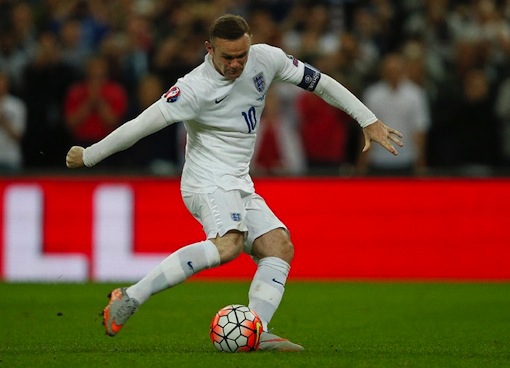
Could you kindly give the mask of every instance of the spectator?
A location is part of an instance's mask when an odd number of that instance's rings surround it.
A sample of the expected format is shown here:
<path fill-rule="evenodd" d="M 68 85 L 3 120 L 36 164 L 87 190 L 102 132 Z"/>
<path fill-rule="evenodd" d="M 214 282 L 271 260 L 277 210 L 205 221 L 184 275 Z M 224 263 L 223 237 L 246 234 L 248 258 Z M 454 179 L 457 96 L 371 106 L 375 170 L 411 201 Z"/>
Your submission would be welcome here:
<path fill-rule="evenodd" d="M 430 116 L 427 99 L 424 91 L 408 79 L 405 73 L 405 62 L 399 54 L 389 54 L 383 59 L 381 69 L 381 80 L 368 87 L 364 95 L 364 102 L 374 113 L 384 121 L 392 121 L 394 125 L 404 136 L 408 138 L 406 146 L 401 149 L 399 155 L 393 161 L 387 160 L 377 148 L 359 156 L 358 165 L 359 172 L 374 175 L 405 175 L 422 174 L 426 168 L 426 138 L 430 123 Z"/>
<path fill-rule="evenodd" d="M 73 1 L 65 1 L 57 2 L 52 5 L 46 27 L 57 33 L 66 21 L 71 20 L 78 22 L 80 26 L 80 47 L 90 53 L 97 51 L 102 41 L 108 34 L 110 30 L 109 20 L 105 2 L 81 0 L 75 0 Z"/>
<path fill-rule="evenodd" d="M 338 80 L 342 82 L 352 93 L 358 96 L 361 95 L 369 75 L 374 67 L 375 62 L 370 55 L 365 55 L 356 38 L 351 33 L 345 32 L 340 37 L 340 42 L 341 46 L 338 52 L 333 55 L 333 57 L 329 59 L 331 63 L 332 72 Z"/>
<path fill-rule="evenodd" d="M 339 170 L 342 164 L 346 163 L 347 159 L 347 142 L 349 135 L 349 126 L 353 120 L 347 114 L 332 107 L 325 102 L 319 97 L 313 94 L 300 93 L 297 99 L 300 123 L 300 132 L 308 168 L 311 172 L 315 172 L 334 169 Z"/>
<path fill-rule="evenodd" d="M 293 23 L 289 24 L 290 29 L 286 32 L 283 38 L 283 44 L 286 49 L 295 54 L 302 59 L 308 62 L 315 58 L 324 54 L 332 54 L 338 50 L 339 43 L 338 36 L 332 32 L 327 6 L 319 2 L 315 3 L 297 5 L 298 10 L 292 14 L 293 18 Z M 305 7 L 300 9 L 298 7 Z"/>
<path fill-rule="evenodd" d="M 262 116 L 258 133 L 252 165 L 254 173 L 260 175 L 266 174 L 289 175 L 298 175 L 304 173 L 306 166 L 300 138 L 298 133 L 292 125 L 286 119 L 282 112 L 280 100 L 276 90 L 271 89 L 266 95 L 266 103 L 264 112 Z"/>
<path fill-rule="evenodd" d="M 254 36 L 253 43 L 267 43 L 274 46 L 279 46 L 282 42 L 282 33 L 281 29 L 273 19 L 271 14 L 269 10 L 264 8 L 254 9 L 250 10 L 250 24 L 252 24 L 252 28 L 254 31 Z"/>
<path fill-rule="evenodd" d="M 11 19 L 12 27 L 16 41 L 17 48 L 24 51 L 32 57 L 34 53 L 37 43 L 37 36 L 33 16 L 33 11 L 31 6 L 28 1 L 20 1 L 14 3 L 11 12 Z"/>
<path fill-rule="evenodd" d="M 465 89 L 464 82 L 466 77 L 472 70 L 476 69 L 480 70 L 486 67 L 483 49 L 479 43 L 475 41 L 459 40 L 453 46 L 455 52 L 453 62 L 449 64 L 449 72 L 445 79 L 437 85 L 437 96 L 433 102 L 433 123 L 430 131 L 429 142 L 429 155 L 430 163 L 437 168 L 446 168 L 450 169 L 460 166 L 459 127 L 456 123 L 461 107 L 461 101 L 465 101 Z"/>
<path fill-rule="evenodd" d="M 501 85 L 498 91 L 496 99 L 496 112 L 499 119 L 500 125 L 499 133 L 501 138 L 502 148 L 502 158 L 503 164 L 507 169 L 510 168 L 510 78 L 507 78 Z"/>
<path fill-rule="evenodd" d="M 312 173 L 332 172 L 337 173 L 340 168 L 350 166 L 353 162 L 351 148 L 349 140 L 358 138 L 357 132 L 353 133 L 353 119 L 343 111 L 335 109 L 313 94 L 306 94 L 299 91 L 296 100 L 300 134 L 306 159 L 308 170 Z M 320 70 L 333 76 L 339 80 L 344 80 L 345 74 L 339 70 L 335 59 L 328 55 L 315 59 L 314 64 Z M 352 85 L 345 84 L 350 89 Z"/>
<path fill-rule="evenodd" d="M 424 90 L 430 102 L 436 98 L 437 94 L 437 88 L 433 78 L 434 72 L 429 66 L 428 61 L 429 57 L 428 50 L 420 41 L 410 40 L 403 44 L 401 52 L 405 62 L 406 68 L 406 74 L 409 80 L 413 82 Z"/>
<path fill-rule="evenodd" d="M 18 98 L 9 94 L 9 82 L 7 74 L 0 72 L 0 172 L 5 174 L 17 172 L 22 169 L 22 157 L 21 142 L 26 126 L 26 105 Z"/>
<path fill-rule="evenodd" d="M 448 10 L 448 0 L 426 0 L 424 3 L 424 8 L 411 14 L 405 23 L 404 30 L 407 36 L 421 42 L 426 48 L 425 57 L 423 61 L 432 79 L 436 81 L 441 81 L 445 76 L 445 62 L 451 62 L 454 56 L 453 43 L 452 41 L 454 34 L 452 23 L 450 20 L 451 14 Z"/>
<path fill-rule="evenodd" d="M 381 31 L 381 26 L 375 14 L 369 8 L 361 6 L 356 8 L 353 10 L 351 32 L 356 39 L 359 45 L 360 51 L 365 57 L 366 60 L 370 62 L 376 61 L 383 51 Z"/>
<path fill-rule="evenodd" d="M 189 53 L 185 55 L 179 47 L 180 45 L 189 43 L 184 40 L 188 40 L 183 36 L 176 37 L 168 37 L 161 42 L 153 58 L 153 70 L 162 80 L 165 86 L 174 84 L 181 75 L 190 72 L 194 67 L 196 61 Z"/>
<path fill-rule="evenodd" d="M 184 155 L 179 152 L 179 149 L 185 150 L 177 143 L 177 133 L 179 128 L 176 124 L 167 127 L 158 134 L 147 136 L 131 149 L 137 154 L 131 155 L 125 152 L 120 152 L 118 157 L 110 157 L 109 160 L 124 168 L 128 167 L 140 170 L 147 170 L 156 174 L 163 174 L 167 175 L 174 174 L 180 170 L 180 157 Z M 136 102 L 130 106 L 128 120 L 134 118 L 160 98 L 165 91 L 162 81 L 156 75 L 148 74 L 139 81 L 136 96 Z"/>
<path fill-rule="evenodd" d="M 462 95 L 451 108 L 454 113 L 451 123 L 455 134 L 453 143 L 457 150 L 455 154 L 456 160 L 455 164 L 461 169 L 460 173 L 467 175 L 486 175 L 492 173 L 492 168 L 497 166 L 500 162 L 500 146 L 498 134 L 498 121 L 495 111 L 494 96 L 487 74 L 481 69 L 472 69 L 465 74 L 462 83 Z"/>
<path fill-rule="evenodd" d="M 39 35 L 36 55 L 26 67 L 23 74 L 23 87 L 21 95 L 27 106 L 28 111 L 27 128 L 23 141 L 23 151 L 25 168 L 44 167 L 57 167 L 61 165 L 61 156 L 69 144 L 69 137 L 63 117 L 63 109 L 65 97 L 68 89 L 77 78 L 77 71 L 63 61 L 61 57 L 59 44 L 55 35 L 50 32 L 44 32 Z"/>
<path fill-rule="evenodd" d="M 90 144 L 95 141 L 104 137 L 116 128 L 125 116 L 127 108 L 127 95 L 123 87 L 109 78 L 107 61 L 99 56 L 94 56 L 88 60 L 86 70 L 86 75 L 84 80 L 72 86 L 67 95 L 65 103 L 65 118 L 71 134 L 72 140 L 77 144 Z"/>
<path fill-rule="evenodd" d="M 501 13 L 497 7 L 495 0 L 479 0 L 471 2 L 472 4 L 465 12 L 464 17 L 459 16 L 454 28 L 456 35 L 456 40 L 464 40 L 478 43 L 483 49 L 485 60 L 487 67 L 496 68 L 504 66 L 508 61 L 508 56 L 510 52 L 510 25 L 507 20 L 503 18 Z"/>
<path fill-rule="evenodd" d="M 68 19 L 63 21 L 58 34 L 59 36 L 60 46 L 62 58 L 65 63 L 77 70 L 84 71 L 86 61 L 91 54 L 90 49 L 84 47 L 81 43 L 81 26 L 79 21 L 75 19 Z"/>
<path fill-rule="evenodd" d="M 0 29 L 0 69 L 6 72 L 9 78 L 11 93 L 19 95 L 22 85 L 22 79 L 23 70 L 30 61 L 32 56 L 26 50 L 20 49 L 16 43 L 16 39 L 14 31 L 10 29 L 6 29 L 4 30 Z"/>

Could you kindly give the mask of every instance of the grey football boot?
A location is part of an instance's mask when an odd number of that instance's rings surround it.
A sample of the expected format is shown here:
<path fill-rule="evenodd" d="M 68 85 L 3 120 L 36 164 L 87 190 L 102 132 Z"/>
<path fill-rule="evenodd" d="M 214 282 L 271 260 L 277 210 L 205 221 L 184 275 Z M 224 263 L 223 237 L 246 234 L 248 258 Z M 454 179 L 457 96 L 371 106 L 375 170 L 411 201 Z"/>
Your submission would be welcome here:
<path fill-rule="evenodd" d="M 103 314 L 103 323 L 106 330 L 106 334 L 110 336 L 115 336 L 123 327 L 126 322 L 139 308 L 139 301 L 129 297 L 126 292 L 126 288 L 117 288 L 111 292 L 108 296 L 110 300 L 108 304 L 104 309 Z"/>

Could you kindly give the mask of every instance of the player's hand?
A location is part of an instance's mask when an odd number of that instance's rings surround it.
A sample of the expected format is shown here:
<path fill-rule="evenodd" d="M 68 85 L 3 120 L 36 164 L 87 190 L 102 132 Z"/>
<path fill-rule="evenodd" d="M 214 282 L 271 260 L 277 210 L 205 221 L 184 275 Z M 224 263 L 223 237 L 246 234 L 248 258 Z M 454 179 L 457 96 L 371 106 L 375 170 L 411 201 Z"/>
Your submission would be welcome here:
<path fill-rule="evenodd" d="M 80 146 L 74 146 L 72 147 L 71 147 L 66 156 L 66 166 L 69 168 L 77 168 L 82 167 L 84 166 L 83 157 L 84 148 Z"/>
<path fill-rule="evenodd" d="M 363 128 L 364 140 L 364 147 L 362 152 L 366 152 L 370 149 L 372 140 L 378 143 L 391 153 L 394 155 L 398 155 L 398 152 L 395 148 L 392 143 L 396 143 L 399 147 L 403 147 L 403 144 L 399 138 L 403 137 L 401 133 L 395 129 L 389 127 L 379 120 L 376 121 L 376 122 L 367 126 Z"/>

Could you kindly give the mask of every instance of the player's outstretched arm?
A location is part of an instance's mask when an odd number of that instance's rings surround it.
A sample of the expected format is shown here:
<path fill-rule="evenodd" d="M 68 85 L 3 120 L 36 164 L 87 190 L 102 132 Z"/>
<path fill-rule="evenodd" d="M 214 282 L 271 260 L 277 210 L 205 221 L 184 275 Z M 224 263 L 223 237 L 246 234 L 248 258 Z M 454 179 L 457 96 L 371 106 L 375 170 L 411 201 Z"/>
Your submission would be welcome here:
<path fill-rule="evenodd" d="M 156 102 L 145 110 L 139 115 L 133 119 L 120 126 L 97 143 L 85 148 L 78 146 L 72 146 L 66 157 L 66 165 L 70 168 L 76 168 L 84 166 L 91 167 L 117 152 L 127 149 L 144 137 L 160 130 L 169 125 L 163 115 Z"/>
<path fill-rule="evenodd" d="M 398 155 L 398 152 L 395 148 L 392 142 L 396 144 L 400 147 L 404 146 L 403 145 L 402 141 L 398 138 L 402 138 L 402 134 L 395 129 L 389 127 L 379 120 L 363 128 L 364 140 L 364 147 L 362 152 L 366 152 L 370 149 L 372 140 L 378 143 L 391 153 L 394 155 Z"/>
<path fill-rule="evenodd" d="M 84 148 L 80 146 L 74 146 L 72 147 L 71 147 L 66 156 L 66 166 L 69 168 L 77 168 L 85 166 L 84 164 L 83 157 Z"/>
<path fill-rule="evenodd" d="M 370 109 L 369 109 L 355 96 L 341 84 L 326 74 L 322 74 L 321 78 L 316 88 L 315 93 L 325 100 L 329 104 L 346 112 L 358 122 L 363 129 L 365 144 L 362 152 L 368 151 L 371 146 L 371 142 L 374 141 L 380 144 L 392 154 L 397 155 L 398 152 L 393 145 L 392 142 L 401 147 L 404 145 L 399 138 L 402 138 L 402 134 L 396 130 L 386 125 L 377 118 Z"/>

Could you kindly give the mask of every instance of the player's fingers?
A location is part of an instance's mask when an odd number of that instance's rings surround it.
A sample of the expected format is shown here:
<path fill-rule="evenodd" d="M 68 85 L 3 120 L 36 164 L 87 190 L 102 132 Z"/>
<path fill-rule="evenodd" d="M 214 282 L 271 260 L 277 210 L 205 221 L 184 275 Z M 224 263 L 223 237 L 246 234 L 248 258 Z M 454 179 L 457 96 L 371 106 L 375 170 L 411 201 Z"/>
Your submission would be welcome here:
<path fill-rule="evenodd" d="M 387 139 L 383 139 L 380 143 L 385 149 L 394 155 L 398 155 L 398 152 L 392 144 L 391 142 L 393 141 L 398 144 L 398 142 L 400 142 L 396 137 L 392 136 L 390 134 L 385 138 Z"/>
<path fill-rule="evenodd" d="M 364 146 L 362 150 L 363 153 L 368 151 L 370 149 L 371 143 L 371 139 L 370 139 L 366 137 L 365 136 L 364 145 Z"/>
<path fill-rule="evenodd" d="M 390 134 L 389 139 L 401 147 L 403 147 L 403 142 L 399 139 L 396 137 L 392 135 L 391 136 Z"/>
<path fill-rule="evenodd" d="M 387 140 L 380 144 L 388 151 L 394 155 L 398 155 L 398 152 L 392 144 Z"/>
<path fill-rule="evenodd" d="M 69 168 L 73 168 L 73 148 L 75 147 L 72 147 L 68 152 L 66 156 L 66 166 Z"/>
<path fill-rule="evenodd" d="M 403 138 L 402 132 L 401 134 L 398 130 L 391 128 L 389 130 L 390 133 L 395 135 L 401 138 Z"/>
<path fill-rule="evenodd" d="M 66 166 L 69 168 L 74 168 L 74 160 L 70 156 L 69 153 L 66 157 Z"/>
<path fill-rule="evenodd" d="M 66 156 L 66 166 L 69 168 L 76 168 L 82 166 L 82 161 L 83 147 L 75 146 L 73 146 L 68 152 Z"/>
<path fill-rule="evenodd" d="M 66 160 L 66 166 L 69 168 L 76 168 L 76 164 L 70 159 L 68 160 Z"/>

